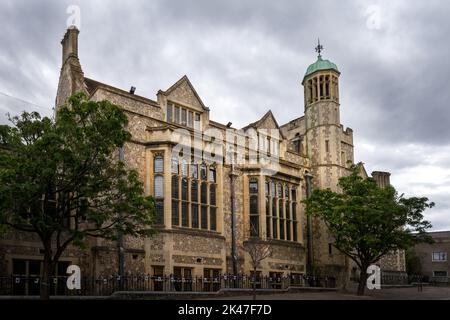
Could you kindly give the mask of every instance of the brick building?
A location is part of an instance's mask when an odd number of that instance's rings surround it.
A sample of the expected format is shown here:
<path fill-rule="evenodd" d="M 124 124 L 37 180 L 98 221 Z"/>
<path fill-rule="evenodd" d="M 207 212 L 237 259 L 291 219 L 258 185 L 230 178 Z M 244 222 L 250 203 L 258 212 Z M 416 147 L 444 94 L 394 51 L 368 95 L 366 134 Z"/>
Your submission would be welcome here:
<path fill-rule="evenodd" d="M 415 246 L 413 250 L 415 254 L 420 260 L 422 274 L 430 279 L 434 277 L 450 277 L 450 263 L 448 259 L 448 256 L 450 252 L 450 231 L 441 231 L 439 232 L 429 232 L 428 234 L 433 238 L 434 242 L 433 244 L 422 243 Z"/>

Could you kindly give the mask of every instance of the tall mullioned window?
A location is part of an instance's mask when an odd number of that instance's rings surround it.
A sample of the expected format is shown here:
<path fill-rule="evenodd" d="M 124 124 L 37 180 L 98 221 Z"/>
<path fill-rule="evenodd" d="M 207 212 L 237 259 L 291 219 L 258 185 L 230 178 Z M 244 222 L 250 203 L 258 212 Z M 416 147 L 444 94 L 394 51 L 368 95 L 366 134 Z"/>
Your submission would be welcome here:
<path fill-rule="evenodd" d="M 268 238 L 270 238 L 272 233 L 271 232 L 271 222 L 270 211 L 271 213 L 270 206 L 270 186 L 269 182 L 266 181 L 265 184 L 265 193 L 266 217 L 266 234 Z"/>
<path fill-rule="evenodd" d="M 154 196 L 155 200 L 156 218 L 156 224 L 164 224 L 164 176 L 163 178 L 164 170 L 164 159 L 162 155 L 156 155 L 154 158 L 153 175 L 154 173 Z"/>
<path fill-rule="evenodd" d="M 297 232 L 298 225 L 297 214 L 297 204 L 296 187 L 293 185 L 272 179 L 266 181 L 266 213 L 266 232 L 268 238 L 291 241 L 298 241 Z"/>
<path fill-rule="evenodd" d="M 277 187 L 278 205 L 279 225 L 279 239 L 284 240 L 285 240 L 285 228 L 284 209 L 283 192 L 283 188 L 280 182 L 279 184 L 278 182 Z"/>
<path fill-rule="evenodd" d="M 257 237 L 259 236 L 259 209 L 258 186 L 258 180 L 254 179 L 252 179 L 249 183 L 249 194 L 250 209 L 249 213 L 250 217 L 250 236 Z"/>
<path fill-rule="evenodd" d="M 277 206 L 276 187 L 274 182 L 271 182 L 271 207 L 272 227 L 272 238 L 277 239 L 278 237 L 278 223 Z"/>
<path fill-rule="evenodd" d="M 180 227 L 217 231 L 217 191 L 216 170 L 214 166 L 204 163 L 198 164 L 193 161 L 185 159 L 180 160 L 173 156 L 171 169 L 172 175 L 171 184 L 172 182 L 172 225 Z"/>
<path fill-rule="evenodd" d="M 297 227 L 298 223 L 297 218 L 297 191 L 294 187 L 291 191 L 292 193 L 291 199 L 292 203 L 292 209 L 291 213 L 292 219 L 292 239 L 293 241 L 297 241 Z"/>
<path fill-rule="evenodd" d="M 174 157 L 173 157 L 171 161 L 171 171 L 172 175 L 171 182 L 171 186 L 172 208 L 172 225 L 179 225 L 179 198 L 180 200 L 179 191 L 179 162 L 178 158 Z"/>
<path fill-rule="evenodd" d="M 217 229 L 217 198 L 216 200 L 217 195 L 216 188 L 217 190 L 216 181 L 216 172 L 215 168 L 210 167 L 209 170 L 209 177 L 208 181 L 209 187 L 209 229 L 212 230 L 216 231 Z"/>
<path fill-rule="evenodd" d="M 200 129 L 201 118 L 201 114 L 187 108 L 175 104 L 170 101 L 167 105 L 167 110 L 166 114 L 167 114 L 166 118 L 167 122 L 173 123 L 179 125 L 189 128 L 196 129 Z"/>
<path fill-rule="evenodd" d="M 285 186 L 285 209 L 286 229 L 286 238 L 287 240 L 291 240 L 291 224 L 292 226 L 291 219 L 291 203 L 289 200 L 290 195 L 288 194 L 290 193 L 289 188 L 288 186 Z"/>

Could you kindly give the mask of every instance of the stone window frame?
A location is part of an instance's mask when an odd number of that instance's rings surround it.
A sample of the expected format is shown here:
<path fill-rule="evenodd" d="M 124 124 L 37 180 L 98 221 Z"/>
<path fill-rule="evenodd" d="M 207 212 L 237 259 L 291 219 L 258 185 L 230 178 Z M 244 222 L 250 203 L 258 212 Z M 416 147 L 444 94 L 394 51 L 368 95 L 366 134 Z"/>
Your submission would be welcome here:
<path fill-rule="evenodd" d="M 260 217 L 259 194 L 259 182 L 257 177 L 250 177 L 248 182 L 249 194 L 249 233 L 250 237 L 259 237 L 260 235 L 259 229 L 260 223 Z M 253 208 L 252 201 L 256 201 L 256 208 Z"/>
<path fill-rule="evenodd" d="M 291 210 L 290 193 L 291 193 L 290 188 L 287 184 L 285 184 L 284 189 L 285 194 L 284 195 L 285 202 L 284 203 L 285 209 L 284 207 L 285 213 L 285 228 L 286 240 L 290 241 L 292 238 L 291 228 L 292 223 L 291 216 Z"/>
<path fill-rule="evenodd" d="M 179 104 L 172 101 L 168 101 L 166 106 L 167 110 L 166 114 L 166 121 L 184 127 L 197 130 L 200 130 L 201 126 L 202 113 L 196 110 Z"/>
<path fill-rule="evenodd" d="M 171 163 L 171 174 L 172 226 L 176 227 L 217 232 L 218 225 L 217 170 L 215 164 L 208 164 L 204 161 L 200 164 L 192 159 L 187 159 L 173 155 Z M 211 204 L 211 198 L 215 202 Z M 211 170 L 214 173 L 210 176 Z M 193 191 L 193 186 L 197 187 Z M 194 195 L 197 199 L 192 199 Z M 210 192 L 214 192 L 213 196 Z M 177 165 L 175 169 L 174 164 Z M 176 181 L 176 186 L 174 187 Z"/>
<path fill-rule="evenodd" d="M 300 154 L 304 153 L 302 151 L 302 136 L 301 138 L 300 133 L 297 132 L 292 140 L 292 142 L 293 148 L 296 153 Z"/>
<path fill-rule="evenodd" d="M 299 187 L 291 183 L 285 182 L 276 178 L 266 178 L 265 181 L 266 188 L 265 192 L 266 210 L 265 214 L 266 220 L 266 238 L 271 239 L 293 242 L 298 242 L 298 229 L 299 221 L 297 193 L 298 188 Z M 289 231 L 286 230 L 289 226 Z"/>
<path fill-rule="evenodd" d="M 166 121 L 170 123 L 174 122 L 173 121 L 173 104 L 171 103 L 167 103 L 166 108 Z"/>
<path fill-rule="evenodd" d="M 178 124 L 180 124 L 180 117 L 181 119 L 180 114 L 181 110 L 179 109 L 181 109 L 178 105 L 174 105 L 173 104 L 174 108 L 173 123 Z"/>
<path fill-rule="evenodd" d="M 347 162 L 346 157 L 347 159 L 346 153 L 345 151 L 341 151 L 341 165 L 345 167 L 347 166 Z"/>
<path fill-rule="evenodd" d="M 286 235 L 285 228 L 286 230 L 285 221 L 285 214 L 284 209 L 285 211 L 284 198 L 284 186 L 285 185 L 280 182 L 278 182 L 277 187 L 278 207 L 279 227 L 279 231 L 278 235 L 280 240 L 286 240 Z"/>
<path fill-rule="evenodd" d="M 298 242 L 298 232 L 299 216 L 297 213 L 297 205 L 298 207 L 297 194 L 298 188 L 296 187 L 292 187 L 290 188 L 291 194 L 291 205 L 290 203 L 291 209 L 292 230 L 292 241 L 294 242 Z"/>
<path fill-rule="evenodd" d="M 164 200 L 165 192 L 164 188 L 165 184 L 164 174 L 165 170 L 164 165 L 164 153 L 158 152 L 153 154 L 153 195 L 155 200 L 155 204 L 156 218 L 155 224 L 162 225 L 164 224 Z M 157 181 L 162 181 L 161 191 L 162 189 L 162 195 L 158 196 L 156 195 L 157 185 Z M 157 160 L 162 161 L 162 170 L 157 170 Z"/>

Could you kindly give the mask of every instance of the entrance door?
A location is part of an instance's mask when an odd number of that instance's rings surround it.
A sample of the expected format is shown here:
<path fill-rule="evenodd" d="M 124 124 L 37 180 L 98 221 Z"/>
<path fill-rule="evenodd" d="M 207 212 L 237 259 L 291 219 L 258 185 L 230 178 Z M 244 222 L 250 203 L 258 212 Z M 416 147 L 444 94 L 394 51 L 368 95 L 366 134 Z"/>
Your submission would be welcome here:
<path fill-rule="evenodd" d="M 213 269 L 205 268 L 204 270 L 203 287 L 203 291 L 218 291 L 220 288 L 220 277 L 221 269 Z"/>
<path fill-rule="evenodd" d="M 282 273 L 276 272 L 270 272 L 269 275 L 271 287 L 274 289 L 281 289 L 282 287 Z"/>
<path fill-rule="evenodd" d="M 153 266 L 153 282 L 154 286 L 153 289 L 155 291 L 163 291 L 164 283 L 164 266 Z"/>
<path fill-rule="evenodd" d="M 178 267 L 174 267 L 174 287 L 176 291 L 192 291 L 192 269 L 190 268 Z"/>

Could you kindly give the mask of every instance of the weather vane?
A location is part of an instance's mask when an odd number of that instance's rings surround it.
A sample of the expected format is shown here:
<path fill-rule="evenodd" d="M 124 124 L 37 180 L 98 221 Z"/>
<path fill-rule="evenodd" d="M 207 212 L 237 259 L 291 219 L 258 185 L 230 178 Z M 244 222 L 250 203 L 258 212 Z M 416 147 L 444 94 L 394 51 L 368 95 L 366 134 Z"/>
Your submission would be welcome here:
<path fill-rule="evenodd" d="M 321 56 L 321 52 L 323 51 L 323 47 L 320 43 L 320 38 L 318 38 L 318 44 L 316 48 L 315 49 L 316 53 L 317 51 L 319 55 L 320 58 Z"/>

